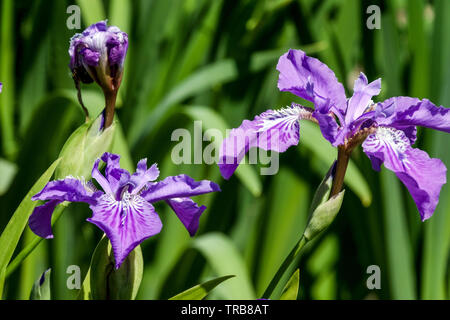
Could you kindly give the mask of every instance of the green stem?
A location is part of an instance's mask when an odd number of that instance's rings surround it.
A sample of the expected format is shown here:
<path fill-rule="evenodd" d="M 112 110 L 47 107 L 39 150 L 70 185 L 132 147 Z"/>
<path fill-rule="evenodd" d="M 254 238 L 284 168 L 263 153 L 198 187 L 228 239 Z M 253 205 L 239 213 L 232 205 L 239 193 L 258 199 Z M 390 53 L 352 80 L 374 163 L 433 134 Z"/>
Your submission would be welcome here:
<path fill-rule="evenodd" d="M 35 235 L 33 239 L 27 244 L 25 248 L 21 250 L 11 263 L 7 266 L 5 275 L 5 279 L 13 273 L 28 256 L 39 244 L 44 238 Z M 52 221 L 52 227 L 57 220 L 58 220 L 66 206 L 67 205 L 61 204 L 55 210 L 53 214 Z"/>
<path fill-rule="evenodd" d="M 307 242 L 307 240 L 303 235 L 291 251 L 289 255 L 287 256 L 275 275 L 272 279 L 264 293 L 263 292 L 262 298 L 269 299 L 285 273 L 288 268 L 298 255 L 303 247 Z"/>

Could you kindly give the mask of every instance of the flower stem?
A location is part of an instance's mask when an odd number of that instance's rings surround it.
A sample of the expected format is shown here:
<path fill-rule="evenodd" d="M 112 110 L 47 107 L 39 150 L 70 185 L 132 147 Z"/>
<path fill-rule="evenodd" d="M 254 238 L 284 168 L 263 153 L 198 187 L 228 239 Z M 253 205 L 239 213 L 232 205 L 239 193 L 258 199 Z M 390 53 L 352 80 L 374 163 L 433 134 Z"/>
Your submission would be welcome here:
<path fill-rule="evenodd" d="M 275 289 L 281 280 L 283 276 L 288 268 L 298 255 L 303 247 L 307 242 L 307 240 L 303 235 L 286 258 L 269 284 L 262 296 L 262 298 L 269 299 Z"/>
<path fill-rule="evenodd" d="M 338 194 L 342 189 L 346 172 L 348 165 L 350 157 L 350 156 L 345 147 L 346 146 L 338 146 L 338 157 L 336 167 L 335 175 L 333 181 L 331 190 L 329 198 L 330 198 Z"/>
<path fill-rule="evenodd" d="M 114 118 L 115 107 L 117 95 L 117 90 L 102 90 L 104 91 L 105 99 L 105 120 L 104 129 L 108 128 L 112 123 Z"/>

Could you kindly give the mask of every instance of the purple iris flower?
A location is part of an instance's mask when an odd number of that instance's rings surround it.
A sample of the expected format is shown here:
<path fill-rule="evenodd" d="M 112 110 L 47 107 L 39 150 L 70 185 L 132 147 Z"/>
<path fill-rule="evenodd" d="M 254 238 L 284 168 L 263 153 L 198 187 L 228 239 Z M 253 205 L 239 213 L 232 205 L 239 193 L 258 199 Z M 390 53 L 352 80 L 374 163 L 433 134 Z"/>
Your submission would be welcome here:
<path fill-rule="evenodd" d="M 109 90 L 116 90 L 120 84 L 123 68 L 124 61 L 128 47 L 128 35 L 115 26 L 107 26 L 107 21 L 101 21 L 93 24 L 81 33 L 76 34 L 71 38 L 69 50 L 70 60 L 69 66 L 73 74 L 84 83 L 89 83 L 95 81 L 103 87 L 106 85 Z"/>
<path fill-rule="evenodd" d="M 120 155 L 104 153 L 101 158 L 97 159 L 92 170 L 92 176 L 96 181 L 103 191 L 98 190 L 92 181 L 86 181 L 69 176 L 64 179 L 51 181 L 38 193 L 31 200 L 47 200 L 43 205 L 36 207 L 29 219 L 29 226 L 34 233 L 43 238 L 53 238 L 51 227 L 51 217 L 56 206 L 64 201 L 88 203 L 93 213 L 87 220 L 95 225 L 105 232 L 111 243 L 115 259 L 115 267 L 118 269 L 129 253 L 144 240 L 159 233 L 162 227 L 161 221 L 152 204 L 163 200 L 167 202 L 186 228 L 192 237 L 198 229 L 200 216 L 207 207 L 198 205 L 189 197 L 221 190 L 218 185 L 208 180 L 196 181 L 186 175 L 170 176 L 161 181 L 155 182 L 159 175 L 159 171 L 156 164 L 147 169 L 146 158 L 138 162 L 136 172 L 132 174 L 119 166 Z M 100 159 L 106 163 L 104 176 L 99 170 Z"/>
<path fill-rule="evenodd" d="M 2 92 L 2 88 L 3 86 L 2 82 L 0 82 L 0 94 Z"/>
<path fill-rule="evenodd" d="M 381 164 L 395 173 L 408 189 L 419 210 L 422 220 L 428 219 L 433 213 L 437 205 L 441 188 L 446 182 L 446 168 L 441 160 L 430 158 L 426 152 L 412 147 L 416 139 L 416 126 L 422 126 L 450 133 L 450 109 L 435 106 L 429 100 L 406 97 L 394 97 L 380 103 L 373 103 L 372 97 L 378 95 L 381 89 L 380 78 L 370 83 L 362 72 L 354 83 L 353 94 L 351 98 L 346 97 L 343 85 L 339 83 L 333 71 L 317 59 L 307 56 L 302 50 L 290 50 L 280 58 L 276 69 L 280 72 L 278 83 L 279 91 L 287 91 L 314 103 L 314 110 L 294 103 L 289 107 L 278 110 L 269 110 L 258 116 L 252 121 L 244 120 L 240 127 L 232 130 L 228 138 L 224 140 L 221 148 L 219 167 L 224 178 L 228 179 L 233 173 L 246 153 L 253 147 L 282 152 L 299 143 L 299 120 L 306 119 L 311 120 L 319 124 L 323 136 L 335 147 L 342 147 L 349 151 L 361 143 L 364 151 L 370 159 L 375 170 L 379 171 Z"/>

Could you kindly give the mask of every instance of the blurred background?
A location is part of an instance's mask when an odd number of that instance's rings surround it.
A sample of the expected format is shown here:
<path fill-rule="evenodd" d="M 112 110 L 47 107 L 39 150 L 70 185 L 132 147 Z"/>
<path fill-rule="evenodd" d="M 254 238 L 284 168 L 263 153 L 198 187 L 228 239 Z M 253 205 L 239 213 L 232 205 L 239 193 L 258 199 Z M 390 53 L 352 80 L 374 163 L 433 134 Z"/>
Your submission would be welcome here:
<path fill-rule="evenodd" d="M 335 0 L 240 0 L 144 0 L 124 1 L 0 0 L 0 81 L 4 84 L 0 99 L 0 232 L 4 228 L 17 206 L 33 184 L 56 158 L 66 139 L 84 120 L 68 67 L 69 38 L 92 23 L 105 19 L 129 34 L 129 47 L 117 111 L 120 129 L 112 150 L 122 154 L 122 167 L 133 170 L 137 161 L 144 157 L 159 164 L 162 177 L 185 173 L 196 179 L 209 179 L 219 183 L 223 192 L 197 197 L 196 201 L 208 207 L 201 219 L 198 235 L 192 239 L 167 205 L 156 206 L 164 225 L 163 232 L 141 244 L 146 267 L 138 299 L 165 299 L 212 277 L 233 274 L 237 276 L 216 288 L 209 298 L 230 299 L 254 299 L 261 295 L 279 266 L 303 232 L 313 194 L 337 153 L 312 124 L 302 122 L 300 144 L 280 155 L 280 170 L 275 176 L 260 176 L 258 165 L 246 165 L 228 181 L 223 180 L 216 165 L 197 164 L 175 165 L 171 159 L 172 148 L 178 143 L 170 139 L 175 128 L 193 129 L 193 120 L 202 120 L 203 130 L 233 128 L 267 109 L 284 107 L 295 101 L 309 105 L 294 95 L 277 91 L 277 59 L 290 48 L 300 49 L 328 64 L 350 95 L 356 75 L 362 70 L 372 80 L 382 77 L 382 91 L 375 101 L 398 95 L 428 98 L 437 105 L 450 106 L 450 1 L 400 0 L 383 1 Z M 289 271 L 300 268 L 300 299 L 448 299 L 450 295 L 449 253 L 450 237 L 450 185 L 443 186 L 439 204 L 432 218 L 422 224 L 418 211 L 407 190 L 393 174 L 384 169 L 379 173 L 372 170 L 369 159 L 359 150 L 355 150 L 346 179 L 346 193 L 342 209 L 331 227 L 307 247 L 303 255 Z M 71 204 L 54 227 L 55 239 L 44 241 L 6 281 L 4 297 L 8 299 L 27 299 L 33 283 L 46 268 L 52 267 L 52 294 L 54 299 L 73 299 L 77 293 L 66 286 L 68 265 L 80 265 L 83 279 L 88 269 L 91 256 L 102 234 L 94 225 L 84 222 L 91 215 L 87 204 Z M 419 128 L 417 146 L 450 166 L 450 135 Z M 93 116 L 103 109 L 103 96 L 96 84 L 83 86 L 83 99 Z M 381 290 L 369 290 L 366 284 L 369 265 L 379 265 L 381 273 Z M 65 10 L 74 3 L 81 8 L 81 30 L 68 30 L 66 20 L 72 15 Z M 366 22 L 374 12 L 366 13 L 371 4 L 381 8 L 380 29 L 369 29 Z M 28 227 L 17 250 L 34 238 Z"/>

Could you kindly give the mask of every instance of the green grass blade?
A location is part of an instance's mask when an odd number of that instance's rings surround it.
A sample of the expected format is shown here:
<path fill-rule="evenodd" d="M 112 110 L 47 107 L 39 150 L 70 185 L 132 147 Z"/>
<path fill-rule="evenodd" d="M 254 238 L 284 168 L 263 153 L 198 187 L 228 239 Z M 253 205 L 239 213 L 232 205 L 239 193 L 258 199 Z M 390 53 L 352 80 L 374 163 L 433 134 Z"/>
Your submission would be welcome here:
<path fill-rule="evenodd" d="M 16 210 L 0 237 L 0 246 L 2 249 L 0 252 L 0 270 L 6 267 L 11 258 L 28 221 L 28 218 L 38 203 L 37 201 L 32 201 L 31 197 L 40 191 L 50 179 L 59 163 L 61 159 L 57 159 L 52 164 L 36 182 L 24 198 Z"/>
<path fill-rule="evenodd" d="M 168 300 L 201 300 L 205 298 L 209 292 L 213 290 L 217 286 L 223 282 L 229 279 L 234 277 L 234 275 L 229 275 L 225 276 L 216 278 L 195 286 L 172 297 Z"/>
<path fill-rule="evenodd" d="M 3 84 L 3 90 L 0 94 L 0 115 L 1 131 L 3 150 L 6 156 L 10 159 L 14 158 L 17 148 L 14 133 L 14 104 L 15 106 L 14 87 L 14 56 L 15 58 L 12 36 L 16 33 L 14 32 L 13 5 L 13 0 L 3 0 L 1 7 L 1 16 L 0 23 L 1 27 L 0 40 L 0 54 L 0 80 Z"/>
<path fill-rule="evenodd" d="M 381 172 L 383 202 L 388 262 L 388 276 L 391 294 L 392 299 L 416 299 L 415 271 L 413 263 L 413 256 L 407 228 L 406 212 L 402 201 L 402 197 L 399 180 L 393 173 L 383 168 Z"/>

